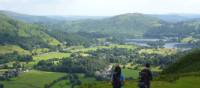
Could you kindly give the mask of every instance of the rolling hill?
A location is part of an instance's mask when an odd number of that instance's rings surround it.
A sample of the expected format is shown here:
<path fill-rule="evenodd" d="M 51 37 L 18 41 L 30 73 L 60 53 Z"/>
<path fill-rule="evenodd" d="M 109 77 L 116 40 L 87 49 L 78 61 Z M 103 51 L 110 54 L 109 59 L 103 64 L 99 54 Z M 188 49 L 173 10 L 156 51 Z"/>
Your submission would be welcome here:
<path fill-rule="evenodd" d="M 187 16 L 178 14 L 179 15 L 173 14 L 159 15 L 148 14 L 134 13 L 120 14 L 122 15 L 103 17 L 98 19 L 91 17 L 87 17 L 85 18 L 73 16 L 69 17 L 61 16 L 36 16 L 17 13 L 13 12 L 5 11 L 0 11 L 0 13 L 2 13 L 11 18 L 23 21 L 25 22 L 45 25 L 46 29 L 51 32 L 55 32 L 59 30 L 63 32 L 70 32 L 68 33 L 75 32 L 86 32 L 93 33 L 95 32 L 104 34 L 108 34 L 112 36 L 120 36 L 122 35 L 128 37 L 126 36 L 137 37 L 144 37 L 142 36 L 149 37 L 153 37 L 170 36 L 175 36 L 179 35 L 179 33 L 186 35 L 194 34 L 194 32 L 200 28 L 199 24 L 200 22 L 198 19 L 198 15 Z"/>
<path fill-rule="evenodd" d="M 89 32 L 97 32 L 107 34 L 114 34 L 112 35 L 119 34 L 136 35 L 140 36 L 146 31 L 149 29 L 160 26 L 165 22 L 156 17 L 150 15 L 137 13 L 131 13 L 123 14 L 115 16 L 109 17 L 111 16 L 105 17 L 84 17 L 73 17 L 51 16 L 35 16 L 23 14 L 7 11 L 0 11 L 0 13 L 6 14 L 8 17 L 26 22 L 31 23 L 42 24 L 40 23 L 47 25 L 49 30 L 51 29 L 56 30 L 63 30 L 67 32 L 76 32 L 80 31 Z"/>
<path fill-rule="evenodd" d="M 52 22 L 59 21 L 63 20 L 63 18 L 54 17 L 42 16 L 38 16 L 23 14 L 10 11 L 8 11 L 0 10 L 0 13 L 4 14 L 11 18 L 23 21 L 29 23 L 48 23 Z"/>
<path fill-rule="evenodd" d="M 84 31 L 89 32 L 98 32 L 106 34 L 118 34 L 137 35 L 141 35 L 146 31 L 149 29 L 162 25 L 163 21 L 162 21 L 157 18 L 150 16 L 142 14 L 136 13 L 130 13 L 128 14 L 124 14 L 112 17 L 99 20 L 87 20 L 75 21 L 66 23 L 66 30 L 70 32 Z"/>
<path fill-rule="evenodd" d="M 4 14 L 0 12 L 0 44 L 7 44 L 18 45 L 25 49 L 29 49 L 29 50 L 36 46 L 38 47 L 42 47 L 55 46 L 61 43 L 43 31 L 44 29 L 44 28 L 38 25 L 31 24 L 27 23 L 17 20 L 11 18 Z"/>

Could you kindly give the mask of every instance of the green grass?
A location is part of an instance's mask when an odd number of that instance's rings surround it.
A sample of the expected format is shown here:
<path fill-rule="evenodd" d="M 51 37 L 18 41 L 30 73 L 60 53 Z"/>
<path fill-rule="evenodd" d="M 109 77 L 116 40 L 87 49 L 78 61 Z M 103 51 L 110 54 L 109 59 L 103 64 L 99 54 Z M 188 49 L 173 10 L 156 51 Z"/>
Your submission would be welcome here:
<path fill-rule="evenodd" d="M 13 78 L 9 81 L 3 81 L 2 83 L 4 84 L 5 88 L 44 88 L 44 85 L 48 83 L 50 83 L 54 80 L 59 78 L 60 77 L 64 76 L 66 74 L 62 73 L 49 72 L 37 71 L 29 71 L 31 72 L 27 72 L 20 75 L 19 77 Z"/>
<path fill-rule="evenodd" d="M 93 77 L 85 77 L 85 74 L 80 73 L 76 73 L 76 74 L 78 77 L 78 78 L 81 82 L 81 84 L 85 84 L 92 83 L 92 84 L 97 82 L 97 80 Z M 71 84 L 70 84 L 69 80 L 62 80 L 54 84 L 51 88 L 71 88 Z M 76 87 L 75 86 L 75 88 L 76 88 Z"/>
<path fill-rule="evenodd" d="M 33 49 L 31 52 L 34 54 L 39 54 L 49 52 L 49 49 L 47 48 L 35 48 L 37 49 Z"/>
<path fill-rule="evenodd" d="M 93 77 L 85 77 L 85 75 L 83 74 L 77 74 L 79 78 L 79 79 L 83 84 L 86 83 L 91 83 L 96 82 L 96 79 Z"/>
<path fill-rule="evenodd" d="M 158 81 L 153 81 L 151 87 L 152 88 L 200 88 L 200 77 L 190 76 L 188 77 L 183 77 L 174 82 Z M 85 84 L 84 84 L 79 88 L 112 88 L 112 86 L 110 82 L 97 82 L 91 85 Z M 137 83 L 137 81 L 126 81 L 124 87 L 125 88 L 138 88 Z"/>
<path fill-rule="evenodd" d="M 33 60 L 39 61 L 40 60 L 46 60 L 54 58 L 59 58 L 59 59 L 67 57 L 71 56 L 70 55 L 70 53 L 66 53 L 54 52 L 50 52 L 48 53 L 47 53 L 40 55 L 33 56 Z"/>
<path fill-rule="evenodd" d="M 166 74 L 172 74 L 183 73 L 198 72 L 200 71 L 200 57 L 199 59 L 200 55 L 200 50 L 196 50 L 192 51 L 179 59 L 179 60 L 174 63 L 170 65 L 165 69 L 164 69 L 163 73 Z"/>
<path fill-rule="evenodd" d="M 52 88 L 71 88 L 70 85 L 70 84 L 69 80 L 64 80 L 60 81 L 52 86 Z"/>
<path fill-rule="evenodd" d="M 33 60 L 35 60 L 27 63 L 29 64 L 25 64 L 25 67 L 32 67 L 40 61 L 43 60 L 47 60 L 51 59 L 56 58 L 60 59 L 65 58 L 70 56 L 70 53 L 66 53 L 54 52 L 48 52 L 50 53 L 40 54 L 42 55 L 37 55 L 33 56 Z"/>
<path fill-rule="evenodd" d="M 16 45 L 0 45 L 0 55 L 9 53 L 13 53 L 15 51 L 22 55 L 26 55 L 31 53 L 30 52 L 26 50 L 25 50 L 22 48 Z"/>
<path fill-rule="evenodd" d="M 137 79 L 139 74 L 139 71 L 137 70 L 130 69 L 124 68 L 126 69 L 122 69 L 122 71 L 126 78 L 131 77 L 135 79 Z"/>

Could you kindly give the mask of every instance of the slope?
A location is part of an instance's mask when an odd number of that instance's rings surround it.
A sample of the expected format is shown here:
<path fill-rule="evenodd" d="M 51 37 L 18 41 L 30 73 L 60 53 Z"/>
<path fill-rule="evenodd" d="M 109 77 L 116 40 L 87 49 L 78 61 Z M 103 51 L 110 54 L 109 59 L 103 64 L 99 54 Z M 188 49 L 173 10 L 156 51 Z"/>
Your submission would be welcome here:
<path fill-rule="evenodd" d="M 59 44 L 61 43 L 54 38 L 47 34 L 43 31 L 44 28 L 40 26 L 26 23 L 18 20 L 13 19 L 4 14 L 0 12 L 0 44 L 9 44 L 18 45 L 25 49 L 32 49 L 32 48 L 37 46 L 38 47 L 46 47 L 55 46 Z"/>
<path fill-rule="evenodd" d="M 200 57 L 199 59 L 200 55 L 200 50 L 195 50 L 190 53 L 181 58 L 179 59 L 181 60 L 179 60 L 173 64 L 169 65 L 169 67 L 164 70 L 163 73 L 166 74 L 175 74 L 182 73 L 180 74 L 187 73 L 196 72 L 200 72 Z"/>

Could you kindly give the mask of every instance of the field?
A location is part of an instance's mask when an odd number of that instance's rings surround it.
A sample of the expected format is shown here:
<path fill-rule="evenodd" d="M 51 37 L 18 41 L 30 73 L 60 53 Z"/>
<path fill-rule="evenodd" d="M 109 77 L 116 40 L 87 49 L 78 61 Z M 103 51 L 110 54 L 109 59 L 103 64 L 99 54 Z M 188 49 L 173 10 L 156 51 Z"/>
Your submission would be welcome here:
<path fill-rule="evenodd" d="M 70 84 L 69 80 L 64 80 L 60 81 L 51 87 L 54 88 L 71 88 L 70 85 Z"/>
<path fill-rule="evenodd" d="M 122 71 L 126 78 L 131 77 L 135 79 L 137 79 L 139 74 L 138 75 L 139 71 L 125 68 L 126 69 L 122 69 Z"/>
<path fill-rule="evenodd" d="M 54 80 L 65 75 L 64 73 L 47 72 L 42 71 L 29 71 L 31 72 L 27 72 L 22 74 L 18 77 L 17 78 L 13 78 L 9 81 L 7 81 L 1 82 L 4 84 L 5 88 L 44 88 L 44 85 L 48 83 L 50 83 Z"/>
<path fill-rule="evenodd" d="M 25 50 L 20 47 L 16 45 L 0 45 L 0 56 L 2 54 L 13 53 L 15 51 L 22 55 L 29 54 L 30 54 L 30 52 Z"/>
<path fill-rule="evenodd" d="M 69 57 L 71 55 L 69 53 L 65 53 L 55 52 L 50 52 L 48 53 L 47 53 L 39 55 L 33 56 L 33 60 L 38 61 L 42 60 L 46 60 L 56 58 L 62 59 L 61 58 Z"/>
<path fill-rule="evenodd" d="M 29 71 L 31 72 L 24 73 L 20 75 L 20 76 L 16 78 L 12 78 L 10 81 L 6 81 L 2 82 L 4 84 L 5 88 L 44 88 L 44 85 L 50 83 L 54 80 L 65 75 L 64 73 L 47 72 L 39 71 Z M 198 88 L 200 87 L 199 80 L 200 82 L 200 77 L 196 76 L 189 76 L 187 77 L 183 77 L 174 82 L 160 81 L 153 81 L 152 84 L 152 88 Z M 82 88 L 112 88 L 110 82 L 99 82 L 94 80 L 96 79 L 91 78 L 87 78 L 81 77 L 84 75 L 79 75 L 80 80 L 81 80 L 83 85 L 79 87 Z M 64 81 L 59 81 L 59 82 L 52 86 L 52 88 L 70 88 L 70 85 L 68 80 L 62 80 Z M 137 81 L 133 81 L 135 80 L 131 81 L 125 81 L 125 85 L 124 88 L 138 88 L 137 85 Z M 133 71 L 134 72 L 130 72 L 131 71 L 127 69 L 123 69 L 124 73 L 128 76 L 127 72 L 129 72 L 130 75 L 133 75 L 131 74 L 135 72 Z M 90 83 L 89 85 L 87 84 Z"/>

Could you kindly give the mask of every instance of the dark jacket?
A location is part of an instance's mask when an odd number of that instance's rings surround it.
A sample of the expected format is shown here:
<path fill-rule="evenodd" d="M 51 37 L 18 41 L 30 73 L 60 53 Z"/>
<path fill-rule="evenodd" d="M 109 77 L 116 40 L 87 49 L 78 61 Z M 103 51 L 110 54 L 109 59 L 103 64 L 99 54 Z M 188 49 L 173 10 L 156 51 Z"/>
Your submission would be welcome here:
<path fill-rule="evenodd" d="M 154 78 L 152 76 L 152 72 L 147 68 L 143 69 L 140 73 L 140 82 L 144 82 L 146 84 L 150 84 L 150 81 Z"/>

